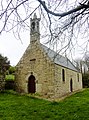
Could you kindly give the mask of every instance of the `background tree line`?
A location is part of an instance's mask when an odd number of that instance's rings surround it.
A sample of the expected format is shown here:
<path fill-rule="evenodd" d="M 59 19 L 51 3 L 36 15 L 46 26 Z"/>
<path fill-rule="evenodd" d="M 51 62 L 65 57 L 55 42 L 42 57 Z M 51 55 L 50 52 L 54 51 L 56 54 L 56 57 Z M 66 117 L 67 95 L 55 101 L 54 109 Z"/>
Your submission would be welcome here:
<path fill-rule="evenodd" d="M 7 57 L 5 57 L 0 54 L 0 86 L 2 86 L 3 83 L 3 88 L 2 88 L 0 87 L 0 89 L 5 89 L 4 88 L 7 89 L 14 89 L 15 85 L 14 83 L 15 77 L 15 67 L 11 66 L 10 63 L 10 62 Z"/>

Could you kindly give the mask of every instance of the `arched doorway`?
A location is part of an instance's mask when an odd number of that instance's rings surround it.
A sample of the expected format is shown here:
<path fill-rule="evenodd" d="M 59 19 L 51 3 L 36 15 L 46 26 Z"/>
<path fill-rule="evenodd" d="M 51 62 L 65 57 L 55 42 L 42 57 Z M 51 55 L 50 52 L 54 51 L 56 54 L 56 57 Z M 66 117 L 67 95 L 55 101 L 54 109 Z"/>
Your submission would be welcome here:
<path fill-rule="evenodd" d="M 73 89 L 73 82 L 71 78 L 70 83 L 70 90 L 72 93 Z"/>
<path fill-rule="evenodd" d="M 28 93 L 35 93 L 35 78 L 32 74 L 28 79 Z"/>

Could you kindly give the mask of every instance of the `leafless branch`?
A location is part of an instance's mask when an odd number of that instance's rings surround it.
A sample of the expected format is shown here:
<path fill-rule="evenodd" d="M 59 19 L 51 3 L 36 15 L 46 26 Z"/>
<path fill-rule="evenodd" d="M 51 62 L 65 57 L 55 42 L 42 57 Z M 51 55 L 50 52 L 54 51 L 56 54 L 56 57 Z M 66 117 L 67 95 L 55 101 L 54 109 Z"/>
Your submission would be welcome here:
<path fill-rule="evenodd" d="M 76 49 L 76 44 L 80 49 L 81 44 L 80 39 L 79 41 L 78 35 L 80 35 L 82 40 L 82 38 L 87 40 L 88 42 L 89 40 L 89 17 L 89 1 L 87 0 L 80 0 L 80 2 L 77 1 L 79 0 L 75 0 L 72 4 L 72 1 L 70 0 L 59 0 L 61 1 L 55 0 L 45 0 L 45 2 L 41 0 L 1 0 L 0 5 L 1 6 L 0 11 L 0 33 L 2 33 L 4 31 L 8 32 L 12 30 L 16 38 L 21 39 L 20 36 L 21 38 L 20 34 L 22 30 L 24 31 L 28 29 L 29 29 L 29 19 L 35 11 L 39 17 L 40 15 L 41 21 L 41 38 L 43 38 L 43 40 L 45 36 L 45 43 L 49 43 L 54 45 L 52 46 L 58 46 L 59 51 L 58 49 L 57 51 L 63 53 L 67 52 L 67 51 L 72 53 L 72 49 Z M 88 44 L 84 46 L 88 48 Z M 85 51 L 85 47 L 81 50 Z M 5 1 L 5 5 L 4 3 Z"/>
<path fill-rule="evenodd" d="M 41 0 L 38 0 L 46 11 L 51 14 L 55 16 L 62 17 L 66 16 L 67 15 L 68 15 L 81 10 L 82 9 L 88 9 L 89 7 L 89 3 L 85 4 L 81 4 L 75 8 L 74 9 L 67 11 L 69 12 L 60 13 L 56 13 L 49 10 L 45 4 L 45 2 Z"/>

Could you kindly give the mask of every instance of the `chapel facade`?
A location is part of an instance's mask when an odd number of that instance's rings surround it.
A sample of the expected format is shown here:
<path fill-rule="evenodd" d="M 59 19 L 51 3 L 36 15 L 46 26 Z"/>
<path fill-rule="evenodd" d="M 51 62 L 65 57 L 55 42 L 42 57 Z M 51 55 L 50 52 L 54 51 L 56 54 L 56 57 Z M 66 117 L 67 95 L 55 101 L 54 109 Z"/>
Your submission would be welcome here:
<path fill-rule="evenodd" d="M 40 35 L 39 24 L 40 20 L 41 19 L 37 18 L 36 14 L 34 14 L 34 17 L 30 19 L 30 43 L 27 48 L 22 57 L 18 63 L 16 67 L 16 90 L 21 93 L 36 93 L 40 95 L 45 96 L 48 98 L 58 98 L 63 96 L 71 92 L 76 91 L 82 89 L 82 75 L 75 67 L 69 59 L 58 54 L 54 51 L 40 43 Z"/>

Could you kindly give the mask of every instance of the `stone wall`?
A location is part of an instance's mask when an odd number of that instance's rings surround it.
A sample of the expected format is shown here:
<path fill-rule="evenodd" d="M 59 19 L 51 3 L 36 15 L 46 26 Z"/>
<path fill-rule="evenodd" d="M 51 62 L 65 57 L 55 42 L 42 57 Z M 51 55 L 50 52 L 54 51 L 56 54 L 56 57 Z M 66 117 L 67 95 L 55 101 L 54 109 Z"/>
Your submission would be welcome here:
<path fill-rule="evenodd" d="M 42 95 L 49 96 L 53 94 L 54 94 L 54 85 L 53 87 L 54 81 L 54 63 L 50 61 L 50 60 L 46 54 L 45 54 L 43 49 L 41 48 L 40 44 L 36 43 L 33 45 L 28 47 L 26 51 L 18 64 L 16 68 L 17 68 L 16 75 L 16 81 L 17 91 L 22 92 L 28 93 L 28 79 L 31 74 L 33 74 L 35 76 L 36 80 L 36 93 L 38 93 Z"/>
<path fill-rule="evenodd" d="M 72 78 L 72 90 L 75 91 L 82 89 L 82 74 L 75 71 L 69 69 L 56 64 L 55 65 L 55 95 L 56 99 L 58 97 L 60 97 L 67 94 L 71 92 L 70 87 L 70 81 Z M 62 76 L 62 69 L 66 70 L 65 71 L 65 81 L 63 81 Z"/>

